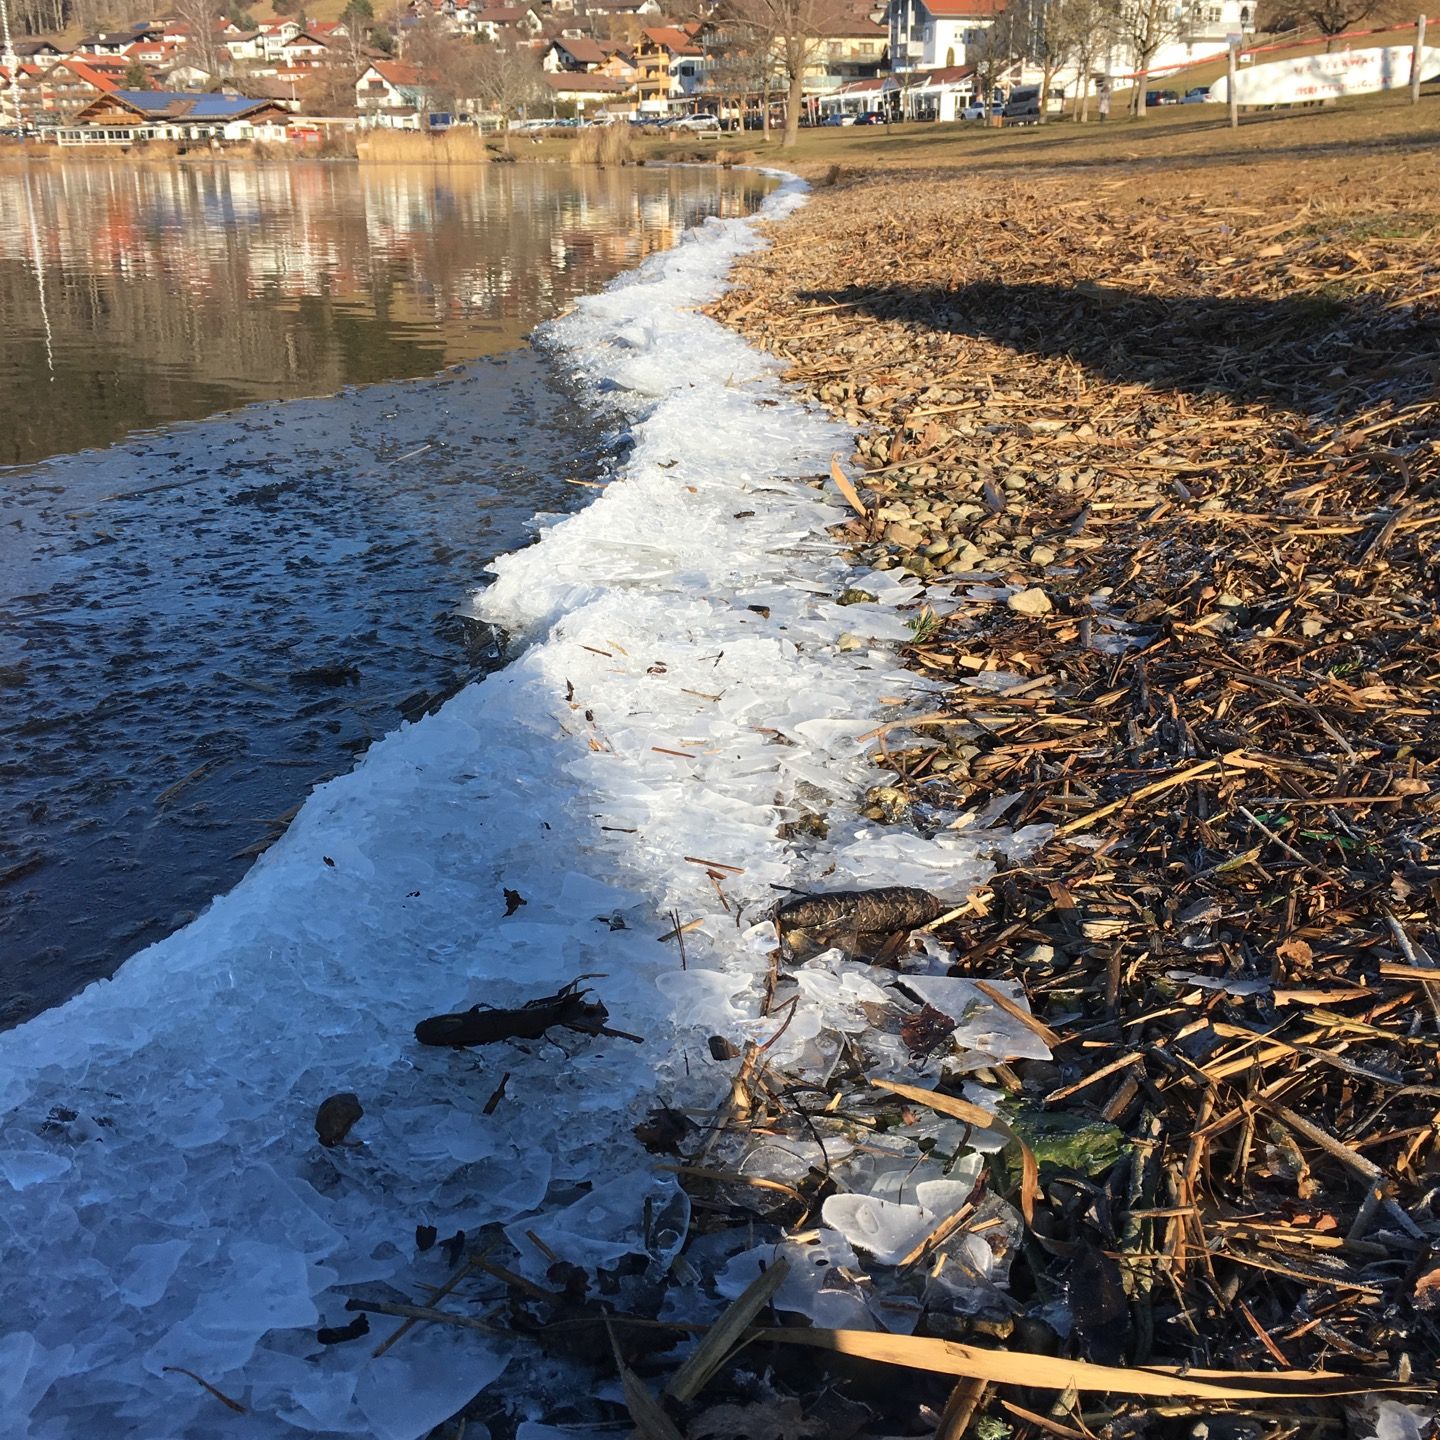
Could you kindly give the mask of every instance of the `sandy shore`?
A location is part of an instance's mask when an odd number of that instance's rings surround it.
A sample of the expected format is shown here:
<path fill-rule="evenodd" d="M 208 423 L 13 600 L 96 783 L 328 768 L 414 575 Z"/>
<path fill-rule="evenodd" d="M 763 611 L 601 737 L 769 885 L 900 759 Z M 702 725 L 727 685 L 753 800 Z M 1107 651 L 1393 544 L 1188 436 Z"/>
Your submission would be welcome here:
<path fill-rule="evenodd" d="M 711 312 L 788 363 L 787 376 L 821 407 L 864 429 L 846 463 L 863 509 L 842 531 L 859 560 L 925 579 L 934 604 L 915 608 L 909 664 L 948 689 L 904 746 L 879 753 L 869 818 L 924 832 L 976 813 L 1056 828 L 1036 857 L 999 872 L 940 934 L 963 956 L 951 974 L 1019 981 L 1053 1042 L 1054 1061 L 996 1072 L 1036 1137 L 1086 1137 L 1090 1148 L 1041 1164 L 1009 1285 L 1016 1312 L 994 1332 L 1005 1347 L 1125 1364 L 1233 1365 L 1246 1371 L 1322 1367 L 1433 1389 L 1437 1379 L 1434 1093 L 1406 1090 L 1434 1075 L 1436 896 L 1436 495 L 1437 217 L 1404 152 L 1356 168 L 1343 152 L 1314 163 L 1190 156 L 1164 173 L 1098 175 L 1055 168 L 985 184 L 947 172 L 842 173 L 781 226 Z M 1338 1410 L 1299 1406 L 1247 1433 L 1281 1435 L 1343 1425 Z M 951 1402 L 1039 1434 L 977 1382 L 963 1382 Z M 1111 1408 L 1088 1402 L 1051 1433 L 1087 1433 Z"/>

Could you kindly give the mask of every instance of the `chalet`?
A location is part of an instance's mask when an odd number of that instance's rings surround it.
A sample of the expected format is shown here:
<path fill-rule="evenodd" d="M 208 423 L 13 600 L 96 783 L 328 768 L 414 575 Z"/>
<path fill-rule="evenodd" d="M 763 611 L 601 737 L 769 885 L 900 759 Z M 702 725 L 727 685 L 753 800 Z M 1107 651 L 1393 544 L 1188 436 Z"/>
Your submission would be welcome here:
<path fill-rule="evenodd" d="M 260 48 L 265 59 L 277 59 L 284 43 L 300 33 L 302 27 L 297 20 L 285 20 L 277 22 L 262 24 L 260 28 Z"/>
<path fill-rule="evenodd" d="M 628 91 L 629 87 L 623 82 L 598 74 L 575 72 L 545 73 L 543 77 L 546 88 L 556 102 L 574 104 L 577 113 L 583 113 L 586 109 L 613 101 Z"/>
<path fill-rule="evenodd" d="M 124 59 L 149 67 L 158 67 L 174 62 L 180 51 L 180 45 L 158 37 L 138 40 L 127 48 L 123 53 Z"/>
<path fill-rule="evenodd" d="M 401 61 L 375 61 L 364 70 L 355 82 L 356 107 L 361 114 L 371 116 L 380 121 L 414 114 L 424 106 L 425 90 L 418 67 Z"/>
<path fill-rule="evenodd" d="M 308 29 L 300 31 L 282 44 L 277 59 L 281 66 L 293 69 L 316 69 L 330 63 L 334 57 L 331 52 L 329 41 Z"/>
<path fill-rule="evenodd" d="M 74 57 L 61 60 L 45 69 L 35 69 L 28 75 L 22 72 L 18 88 L 20 118 L 27 123 L 50 125 L 66 121 L 95 100 L 118 89 L 120 81 Z"/>
<path fill-rule="evenodd" d="M 195 27 L 188 22 L 175 18 L 166 22 L 163 28 L 163 38 L 171 43 L 184 45 L 192 42 L 195 37 Z M 209 28 L 213 42 L 217 45 L 222 45 L 229 39 L 242 33 L 241 27 L 233 22 L 221 17 L 215 19 Z"/>
<path fill-rule="evenodd" d="M 653 27 L 642 30 L 634 51 L 637 73 L 635 85 L 642 107 L 649 101 L 651 110 L 661 107 L 656 103 L 691 95 L 700 90 L 705 67 L 705 54 L 695 38 L 702 27 L 691 24 L 686 26 Z"/>
<path fill-rule="evenodd" d="M 62 145 L 128 145 L 143 140 L 211 141 L 260 139 L 284 141 L 290 116 L 280 107 L 267 100 L 208 93 L 119 90 L 100 97 L 54 133 Z"/>
<path fill-rule="evenodd" d="M 286 111 L 270 100 L 210 93 L 138 90 L 118 90 L 99 97 L 75 115 L 73 124 L 111 128 L 117 125 L 152 124 L 179 125 L 217 134 L 227 126 L 242 120 L 252 124 L 286 120 Z"/>
<path fill-rule="evenodd" d="M 225 40 L 225 48 L 234 60 L 245 62 L 256 61 L 265 58 L 264 34 L 263 30 L 258 29 L 250 32 L 242 32 Z"/>
<path fill-rule="evenodd" d="M 494 42 L 499 39 L 502 32 L 513 31 L 532 38 L 541 34 L 545 25 L 537 10 L 529 6 L 497 6 L 491 5 L 473 14 L 473 20 L 476 33 Z"/>
<path fill-rule="evenodd" d="M 301 108 L 297 87 L 290 79 L 273 76 L 264 77 L 246 76 L 237 84 L 227 84 L 223 87 L 223 93 L 259 100 L 267 100 L 292 113 L 298 113 Z"/>
<path fill-rule="evenodd" d="M 190 92 L 210 88 L 218 78 L 202 66 L 188 59 L 177 59 L 173 64 L 156 69 L 155 76 L 160 83 L 157 88 Z"/>
<path fill-rule="evenodd" d="M 76 43 L 73 53 L 79 56 L 120 56 L 138 39 L 136 34 L 132 29 L 107 32 L 97 32 L 83 37 Z"/>
<path fill-rule="evenodd" d="M 20 60 L 43 64 L 60 57 L 63 53 L 61 49 L 49 40 L 41 39 L 15 40 L 11 47 L 13 54 Z"/>
<path fill-rule="evenodd" d="M 605 49 L 596 41 L 588 37 L 567 37 L 562 35 L 552 40 L 546 48 L 542 57 L 542 68 L 549 73 L 587 73 L 600 71 L 608 58 Z"/>
<path fill-rule="evenodd" d="M 606 53 L 606 59 L 599 72 L 612 78 L 624 81 L 627 86 L 633 86 L 639 73 L 634 48 L 624 43 L 604 41 L 600 45 Z"/>

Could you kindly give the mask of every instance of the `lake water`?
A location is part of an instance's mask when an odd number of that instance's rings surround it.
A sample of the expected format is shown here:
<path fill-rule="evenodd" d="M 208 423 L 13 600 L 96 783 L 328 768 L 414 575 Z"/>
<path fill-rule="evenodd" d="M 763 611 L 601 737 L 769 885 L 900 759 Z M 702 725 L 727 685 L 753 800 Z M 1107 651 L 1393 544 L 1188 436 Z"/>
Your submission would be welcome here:
<path fill-rule="evenodd" d="M 428 709 L 497 662 L 494 637 L 458 612 L 492 556 L 526 541 L 537 513 L 573 509 L 604 465 L 611 440 L 527 333 L 708 215 L 749 214 L 771 186 L 759 177 L 698 170 L 586 171 L 523 165 L 437 171 L 322 165 L 230 170 L 58 164 L 0 170 L 0 468 L 0 638 L 0 1026 L 57 1002 L 179 924 L 238 878 L 315 783 L 348 767 L 372 740 Z"/>

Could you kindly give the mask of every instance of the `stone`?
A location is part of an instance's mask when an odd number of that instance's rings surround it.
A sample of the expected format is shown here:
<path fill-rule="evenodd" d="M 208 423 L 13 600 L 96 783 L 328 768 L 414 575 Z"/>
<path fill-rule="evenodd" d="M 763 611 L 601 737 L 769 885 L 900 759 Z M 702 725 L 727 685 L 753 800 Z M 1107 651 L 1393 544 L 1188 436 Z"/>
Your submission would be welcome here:
<path fill-rule="evenodd" d="M 1015 613 L 1031 616 L 1037 616 L 1049 613 L 1054 608 L 1049 595 L 1040 587 L 1031 587 L 1011 594 L 1006 601 L 1007 607 Z"/>
<path fill-rule="evenodd" d="M 364 1111 L 358 1096 L 350 1091 L 329 1096 L 318 1107 L 315 1119 L 315 1129 L 321 1145 L 328 1148 L 342 1143 L 355 1123 L 363 1116 Z"/>

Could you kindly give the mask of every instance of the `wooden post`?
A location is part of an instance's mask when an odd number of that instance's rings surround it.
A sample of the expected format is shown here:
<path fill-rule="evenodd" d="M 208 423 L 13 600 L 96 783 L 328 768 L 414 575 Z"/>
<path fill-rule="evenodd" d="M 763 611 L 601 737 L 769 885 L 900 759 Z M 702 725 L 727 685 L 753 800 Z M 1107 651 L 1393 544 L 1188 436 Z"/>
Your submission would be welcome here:
<path fill-rule="evenodd" d="M 1238 43 L 1232 39 L 1228 48 L 1228 79 L 1227 94 L 1230 128 L 1237 129 L 1239 121 L 1239 111 L 1236 84 L 1237 80 L 1237 67 Z"/>
<path fill-rule="evenodd" d="M 1412 55 L 1412 71 L 1410 79 L 1410 96 L 1412 105 L 1419 104 L 1422 73 L 1423 53 L 1426 30 L 1426 16 L 1422 13 L 1417 20 L 1416 38 Z"/>

